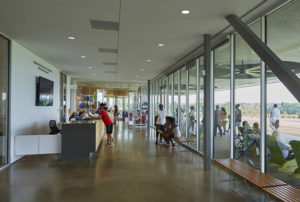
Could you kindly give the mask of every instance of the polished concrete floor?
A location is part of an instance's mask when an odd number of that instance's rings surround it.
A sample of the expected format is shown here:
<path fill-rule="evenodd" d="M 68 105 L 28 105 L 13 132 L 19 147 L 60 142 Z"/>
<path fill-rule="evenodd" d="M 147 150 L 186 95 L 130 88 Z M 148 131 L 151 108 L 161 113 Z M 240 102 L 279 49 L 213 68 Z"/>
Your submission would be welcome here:
<path fill-rule="evenodd" d="M 139 202 L 148 201 L 152 202 L 167 201 L 231 201 L 276 201 L 263 192 L 247 183 L 238 177 L 233 175 L 214 165 L 211 171 L 204 171 L 202 158 L 184 147 L 178 145 L 174 148 L 167 149 L 161 145 L 154 145 L 154 133 L 147 134 L 144 129 L 129 129 L 121 124 L 115 127 L 114 135 L 115 147 L 107 147 L 103 145 L 95 158 L 88 162 L 61 162 L 57 160 L 55 155 L 37 156 L 30 156 L 26 157 L 4 170 L 0 172 L 0 202 L 46 202 L 50 201 L 77 202 L 101 201 L 106 202 L 114 201 L 119 202 Z"/>

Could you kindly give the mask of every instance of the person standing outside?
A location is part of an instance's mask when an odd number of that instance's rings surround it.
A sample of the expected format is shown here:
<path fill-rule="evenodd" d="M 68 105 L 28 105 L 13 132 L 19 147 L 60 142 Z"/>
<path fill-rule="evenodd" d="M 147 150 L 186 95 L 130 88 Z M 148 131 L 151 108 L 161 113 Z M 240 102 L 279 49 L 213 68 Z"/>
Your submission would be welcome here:
<path fill-rule="evenodd" d="M 240 109 L 239 110 L 240 105 L 241 104 L 237 104 L 235 107 L 235 125 L 238 129 L 241 125 L 241 123 L 242 113 Z"/>
<path fill-rule="evenodd" d="M 221 107 L 221 123 L 223 130 L 223 135 L 225 135 L 225 133 L 227 130 L 226 126 L 227 124 L 228 118 L 227 117 L 227 113 L 224 107 Z"/>
<path fill-rule="evenodd" d="M 105 109 L 105 104 L 101 103 L 100 106 L 100 116 L 106 127 L 107 139 L 107 146 L 112 146 L 113 141 L 112 138 L 113 127 L 113 123 L 110 118 L 108 114 Z"/>
<path fill-rule="evenodd" d="M 273 108 L 271 111 L 270 118 L 270 126 L 273 131 L 275 129 L 275 125 L 276 121 L 278 121 L 278 125 L 279 125 L 280 113 L 280 109 L 279 111 L 278 106 L 279 105 L 275 104 L 274 103 Z"/>
<path fill-rule="evenodd" d="M 215 133 L 214 133 L 216 137 L 217 132 L 217 128 L 219 130 L 219 134 L 222 136 L 221 120 L 222 113 L 220 109 L 220 106 L 218 105 L 216 105 L 215 116 Z"/>
<path fill-rule="evenodd" d="M 189 133 L 195 135 L 194 128 L 194 124 L 196 120 L 195 117 L 195 109 L 193 105 L 191 106 L 190 107 L 190 111 L 191 109 L 189 116 L 190 122 L 190 126 Z"/>
<path fill-rule="evenodd" d="M 159 109 L 160 110 L 156 111 L 155 115 L 156 131 L 156 142 L 154 143 L 158 144 L 158 138 L 159 134 L 158 130 L 164 131 L 164 126 L 166 123 L 166 119 L 167 113 L 164 109 L 164 106 L 161 104 L 159 104 Z M 160 136 L 160 142 L 162 142 L 162 133 Z"/>

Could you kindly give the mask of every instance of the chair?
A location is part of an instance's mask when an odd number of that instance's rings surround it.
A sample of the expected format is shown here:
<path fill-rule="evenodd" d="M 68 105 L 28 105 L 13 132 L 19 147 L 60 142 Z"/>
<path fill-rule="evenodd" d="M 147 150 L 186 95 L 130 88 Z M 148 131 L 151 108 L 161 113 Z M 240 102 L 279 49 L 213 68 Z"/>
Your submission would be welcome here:
<path fill-rule="evenodd" d="M 277 170 L 280 172 L 285 172 L 289 173 L 294 172 L 295 169 L 297 168 L 296 165 L 295 159 L 290 160 L 286 160 L 283 155 L 282 151 L 280 147 L 276 137 L 267 135 L 267 139 L 268 137 L 267 142 L 268 146 L 271 152 L 271 159 L 270 163 L 272 163 L 268 166 L 282 166 Z M 293 166 L 294 165 L 296 166 Z"/>
<path fill-rule="evenodd" d="M 49 121 L 50 133 L 48 134 L 58 134 L 61 130 L 57 127 L 56 122 L 55 120 L 51 120 Z"/>
<path fill-rule="evenodd" d="M 289 142 L 292 148 L 293 153 L 294 151 L 294 156 L 297 163 L 298 167 L 294 172 L 293 176 L 291 177 L 300 178 L 300 166 L 299 168 L 300 162 L 300 141 L 293 140 Z"/>

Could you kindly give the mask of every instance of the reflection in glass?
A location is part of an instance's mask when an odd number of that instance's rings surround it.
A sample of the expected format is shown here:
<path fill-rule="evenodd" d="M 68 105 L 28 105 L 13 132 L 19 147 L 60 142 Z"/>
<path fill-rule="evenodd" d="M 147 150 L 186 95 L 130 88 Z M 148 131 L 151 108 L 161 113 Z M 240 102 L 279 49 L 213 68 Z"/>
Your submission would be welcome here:
<path fill-rule="evenodd" d="M 189 90 L 189 103 L 188 122 L 188 138 L 190 138 L 191 142 L 189 143 L 192 148 L 197 149 L 197 137 L 196 139 L 197 131 L 197 98 L 197 68 L 196 61 L 192 61 L 190 64 L 189 69 L 189 77 L 188 82 L 189 82 L 188 86 Z"/>
<path fill-rule="evenodd" d="M 7 121 L 8 109 L 7 105 L 8 93 L 8 40 L 0 36 L 0 79 L 1 77 L 0 84 L 0 116 L 1 114 L 0 121 L 0 167 L 8 163 L 8 147 L 7 126 Z"/>
<path fill-rule="evenodd" d="M 202 153 L 204 153 L 204 132 L 204 120 L 203 122 L 204 116 L 204 76 L 205 78 L 204 69 L 204 59 L 202 55 L 199 59 L 199 84 L 200 82 L 199 91 L 199 98 L 200 107 L 199 112 L 200 110 L 199 119 L 199 129 L 198 136 L 199 134 L 198 141 L 198 146 L 200 149 L 198 150 Z"/>
<path fill-rule="evenodd" d="M 174 74 L 174 88 L 173 86 L 174 92 L 174 98 L 173 102 L 174 106 L 174 110 L 173 115 L 175 119 L 176 123 L 178 123 L 178 116 L 179 116 L 178 112 L 178 108 L 179 94 L 178 87 L 179 83 L 178 85 L 179 81 L 178 83 L 179 79 L 178 80 L 179 75 L 179 71 L 181 70 L 177 70 Z"/>
<path fill-rule="evenodd" d="M 168 114 L 171 115 L 172 115 L 172 88 L 173 78 L 173 74 L 172 74 L 168 76 Z"/>
<path fill-rule="evenodd" d="M 124 111 L 128 111 L 128 97 L 124 97 Z"/>
<path fill-rule="evenodd" d="M 186 127 L 187 129 L 186 122 L 187 115 L 186 112 L 186 91 L 187 79 L 187 74 L 186 67 L 182 67 L 180 71 L 181 71 L 181 75 L 180 90 L 180 110 L 181 110 L 179 114 L 180 118 L 178 119 L 180 120 L 179 125 L 181 127 L 179 127 L 181 131 L 181 135 L 184 137 L 186 137 Z"/>
<path fill-rule="evenodd" d="M 230 66 L 230 44 L 228 41 L 227 43 L 218 48 L 214 50 L 214 82 L 215 86 L 214 97 L 214 106 L 215 110 L 214 125 L 214 158 L 218 159 L 219 158 L 230 158 L 230 138 L 229 127 L 230 121 L 229 123 L 230 111 L 230 77 L 231 73 Z"/>
<path fill-rule="evenodd" d="M 268 149 L 270 149 L 271 155 L 270 161 L 266 156 L 267 166 L 267 172 L 271 175 L 294 186 L 299 189 L 300 187 L 300 169 L 296 170 L 300 165 L 299 151 L 300 145 L 300 104 L 278 78 L 274 75 L 270 68 L 266 69 L 267 85 L 267 104 L 266 137 Z M 299 78 L 300 74 L 300 59 L 299 54 L 300 46 L 299 42 L 300 24 L 299 20 L 300 16 L 299 10 L 300 8 L 300 1 L 293 1 L 267 17 L 267 41 L 268 45 L 277 55 L 281 60 L 288 64 L 291 69 Z"/>
<path fill-rule="evenodd" d="M 234 126 L 235 138 L 234 142 L 235 146 L 235 158 L 249 165 L 258 169 L 260 168 L 260 153 L 259 149 L 260 141 L 260 103 L 260 88 L 261 63 L 259 57 L 255 53 L 241 37 L 240 35 L 236 35 L 236 57 L 234 73 L 235 79 L 235 103 Z M 260 28 L 261 26 L 260 21 L 249 27 L 260 37 Z M 257 128 L 255 130 L 255 124 Z"/>

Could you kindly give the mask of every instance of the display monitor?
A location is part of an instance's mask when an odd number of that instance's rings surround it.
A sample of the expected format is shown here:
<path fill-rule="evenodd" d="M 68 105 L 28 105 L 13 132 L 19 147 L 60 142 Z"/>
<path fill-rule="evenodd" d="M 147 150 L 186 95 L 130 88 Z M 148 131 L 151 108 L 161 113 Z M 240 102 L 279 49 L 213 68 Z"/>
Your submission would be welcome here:
<path fill-rule="evenodd" d="M 36 106 L 53 106 L 53 94 L 54 82 L 43 77 L 39 76 L 38 78 L 37 76 L 36 91 Z"/>

